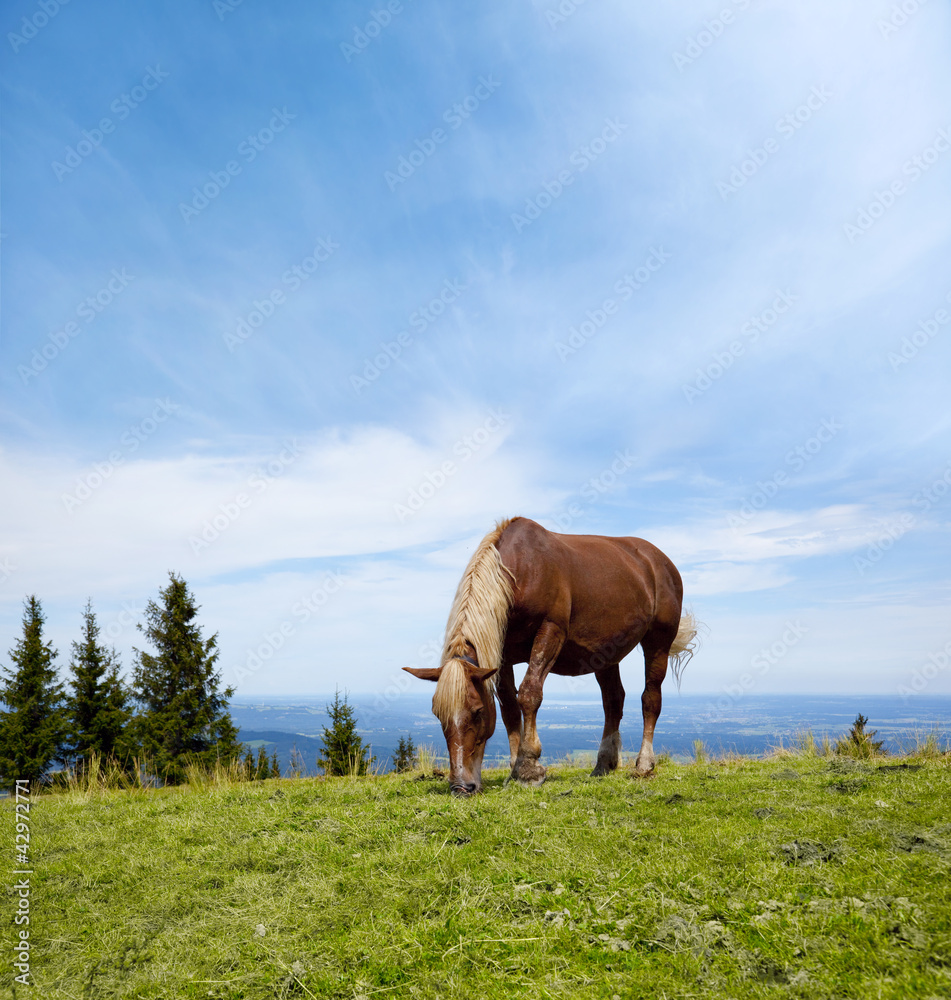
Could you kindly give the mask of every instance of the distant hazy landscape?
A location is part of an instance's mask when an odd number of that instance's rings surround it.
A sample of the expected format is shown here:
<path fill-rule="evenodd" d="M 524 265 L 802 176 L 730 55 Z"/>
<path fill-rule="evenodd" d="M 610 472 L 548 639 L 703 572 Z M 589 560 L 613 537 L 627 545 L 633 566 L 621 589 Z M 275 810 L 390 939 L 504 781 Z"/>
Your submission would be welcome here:
<path fill-rule="evenodd" d="M 937 727 L 945 739 L 951 732 L 951 697 L 919 697 L 906 701 L 892 696 L 816 696 L 778 695 L 741 698 L 727 708 L 718 708 L 717 696 L 667 694 L 655 737 L 655 750 L 680 758 L 692 755 L 694 741 L 700 739 L 712 754 L 731 752 L 757 756 L 782 743 L 790 743 L 800 731 L 811 730 L 818 740 L 824 733 L 835 739 L 847 732 L 857 713 L 862 712 L 890 752 L 897 752 L 916 734 Z M 241 739 L 256 748 L 263 744 L 269 753 L 276 749 L 283 767 L 288 768 L 293 747 L 302 753 L 307 773 L 316 773 L 315 762 L 323 727 L 329 723 L 325 708 L 334 696 L 312 697 L 285 695 L 267 699 L 235 699 L 231 704 L 231 716 L 241 732 Z M 378 769 L 390 770 L 390 758 L 400 737 L 409 734 L 417 745 L 432 746 L 438 754 L 446 752 L 441 729 L 431 710 L 431 692 L 407 693 L 384 703 L 374 694 L 352 694 L 347 697 L 356 714 L 362 738 L 372 746 Z M 601 736 L 603 712 L 596 692 L 575 695 L 561 694 L 546 697 L 539 715 L 539 729 L 546 761 L 595 752 Z M 637 751 L 641 736 L 639 691 L 630 692 L 621 731 L 624 751 Z M 487 761 L 508 757 L 508 746 L 501 720 L 485 754 Z"/>

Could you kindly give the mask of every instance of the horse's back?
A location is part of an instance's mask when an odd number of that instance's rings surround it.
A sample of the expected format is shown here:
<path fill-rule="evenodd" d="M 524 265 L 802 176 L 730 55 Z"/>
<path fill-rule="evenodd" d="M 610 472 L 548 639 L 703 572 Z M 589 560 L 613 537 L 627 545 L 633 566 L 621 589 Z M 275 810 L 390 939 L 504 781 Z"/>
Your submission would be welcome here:
<path fill-rule="evenodd" d="M 602 573 L 638 573 L 656 580 L 659 585 L 682 591 L 680 575 L 673 563 L 657 546 L 643 538 L 563 534 L 552 532 L 530 519 L 519 517 L 513 519 L 501 536 L 498 545 L 502 560 L 519 581 L 520 577 L 526 581 L 545 573 L 595 577 Z"/>
<path fill-rule="evenodd" d="M 657 618 L 675 623 L 679 620 L 682 591 L 681 577 L 670 559 L 658 547 L 641 538 L 592 535 L 567 535 L 551 532 L 528 518 L 515 518 L 509 525 L 497 543 L 503 563 L 515 575 L 515 604 L 511 624 L 519 632 L 530 632 L 548 618 L 588 643 L 595 632 L 612 634 L 630 629 L 638 621 L 645 628 Z"/>

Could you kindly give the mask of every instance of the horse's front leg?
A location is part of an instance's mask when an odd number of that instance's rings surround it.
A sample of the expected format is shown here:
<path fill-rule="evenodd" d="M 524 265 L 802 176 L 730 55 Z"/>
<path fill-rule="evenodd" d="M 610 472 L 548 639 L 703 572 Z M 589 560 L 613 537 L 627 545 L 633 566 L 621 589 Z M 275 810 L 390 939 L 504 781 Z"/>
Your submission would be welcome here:
<path fill-rule="evenodd" d="M 545 780 L 546 770 L 538 762 L 541 755 L 541 746 L 536 727 L 536 715 L 542 701 L 544 680 L 552 668 L 564 644 L 565 634 L 563 629 L 550 620 L 542 624 L 533 643 L 528 669 L 519 688 L 517 697 L 522 715 L 522 727 L 517 756 L 512 769 L 512 776 L 525 785 L 539 785 Z"/>
<path fill-rule="evenodd" d="M 503 662 L 497 680 L 496 691 L 500 707 L 501 715 L 507 732 L 510 748 L 510 764 L 514 767 L 518 754 L 520 743 L 522 715 L 517 696 L 517 691 L 514 680 L 514 673 L 512 663 Z"/>

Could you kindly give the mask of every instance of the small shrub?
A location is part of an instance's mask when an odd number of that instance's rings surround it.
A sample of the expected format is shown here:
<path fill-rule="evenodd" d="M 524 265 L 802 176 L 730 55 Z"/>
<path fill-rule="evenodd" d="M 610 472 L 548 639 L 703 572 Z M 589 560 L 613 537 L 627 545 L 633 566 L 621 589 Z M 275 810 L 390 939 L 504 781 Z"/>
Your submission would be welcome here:
<path fill-rule="evenodd" d="M 317 758 L 317 765 L 323 769 L 326 776 L 362 776 L 371 772 L 375 759 L 357 732 L 357 724 L 353 709 L 345 697 L 341 699 L 337 690 L 334 702 L 326 707 L 332 725 L 322 728 L 322 755 Z"/>
<path fill-rule="evenodd" d="M 697 738 L 693 743 L 694 756 L 696 764 L 703 764 L 708 760 L 708 756 L 702 740 Z"/>
<path fill-rule="evenodd" d="M 394 768 L 397 772 L 402 773 L 414 770 L 418 765 L 417 749 L 410 734 L 406 737 L 400 737 L 397 747 L 396 752 L 393 756 L 393 762 Z"/>
<path fill-rule="evenodd" d="M 866 731 L 865 727 L 868 721 L 867 717 L 859 713 L 854 722 L 847 737 L 836 741 L 834 751 L 837 755 L 863 759 L 869 759 L 873 757 L 886 755 L 883 749 L 884 741 L 874 739 L 878 731 Z"/>

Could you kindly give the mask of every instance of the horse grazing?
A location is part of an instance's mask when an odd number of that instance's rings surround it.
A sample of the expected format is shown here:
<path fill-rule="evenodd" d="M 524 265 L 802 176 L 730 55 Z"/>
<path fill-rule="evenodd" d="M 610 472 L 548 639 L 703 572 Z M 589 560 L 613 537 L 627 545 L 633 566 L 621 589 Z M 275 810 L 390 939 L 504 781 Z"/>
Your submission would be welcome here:
<path fill-rule="evenodd" d="M 484 747 L 496 728 L 496 695 L 510 744 L 512 776 L 525 785 L 541 785 L 546 775 L 535 721 L 548 673 L 570 676 L 594 673 L 602 692 L 605 722 L 593 775 L 600 776 L 618 768 L 620 749 L 619 729 L 625 696 L 618 663 L 640 643 L 645 657 L 645 687 L 642 697 L 644 731 L 634 773 L 649 776 L 656 764 L 651 741 L 662 704 L 661 687 L 670 662 L 677 678 L 694 651 L 697 625 L 691 614 L 682 614 L 682 581 L 677 568 L 658 548 L 643 539 L 554 534 L 528 518 L 503 519 L 479 544 L 464 573 L 451 609 L 439 668 L 403 668 L 418 678 L 437 682 L 432 707 L 443 728 L 449 751 L 451 789 L 464 796 L 480 791 Z M 513 664 L 527 662 L 525 677 L 516 691 Z"/>

